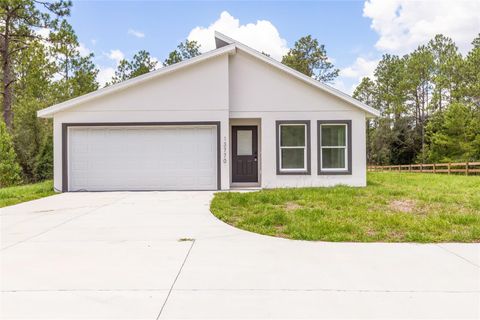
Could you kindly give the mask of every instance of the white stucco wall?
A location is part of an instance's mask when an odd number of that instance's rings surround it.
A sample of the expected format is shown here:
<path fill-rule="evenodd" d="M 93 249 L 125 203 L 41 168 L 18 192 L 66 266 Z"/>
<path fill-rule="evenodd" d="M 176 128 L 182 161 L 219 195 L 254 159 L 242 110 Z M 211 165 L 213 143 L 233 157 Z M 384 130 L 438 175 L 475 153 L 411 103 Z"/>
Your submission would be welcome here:
<path fill-rule="evenodd" d="M 329 186 L 339 184 L 345 184 L 355 186 L 366 186 L 365 112 L 340 99 L 311 86 L 251 56 L 241 52 L 236 54 L 229 57 L 230 100 L 230 118 L 260 118 L 262 143 L 261 148 L 261 186 L 265 188 L 311 186 Z M 311 175 L 276 175 L 276 120 L 310 120 L 311 149 Z M 317 120 L 352 120 L 352 174 L 344 175 L 318 175 L 317 136 Z"/>
<path fill-rule="evenodd" d="M 221 55 L 95 99 L 66 110 L 54 114 L 54 183 L 57 190 L 62 190 L 62 123 L 127 122 L 172 122 L 221 121 L 220 151 L 221 159 L 221 189 L 230 189 L 230 125 L 235 124 L 246 124 L 259 125 L 259 136 L 260 166 L 259 171 L 260 185 L 265 188 L 312 186 L 329 186 L 337 184 L 364 186 L 366 182 L 365 125 L 365 112 L 330 94 L 324 92 L 237 49 L 236 55 Z M 276 128 L 274 123 L 278 120 L 311 120 L 311 175 L 276 175 Z M 317 174 L 317 120 L 352 120 L 352 175 L 327 175 Z"/>

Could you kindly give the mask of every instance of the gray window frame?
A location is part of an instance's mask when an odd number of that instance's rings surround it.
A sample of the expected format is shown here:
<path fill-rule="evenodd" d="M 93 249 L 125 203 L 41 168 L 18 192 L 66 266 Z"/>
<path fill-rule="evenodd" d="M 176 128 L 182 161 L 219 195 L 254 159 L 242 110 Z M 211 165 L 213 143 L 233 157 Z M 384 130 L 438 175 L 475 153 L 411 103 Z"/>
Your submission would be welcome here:
<path fill-rule="evenodd" d="M 352 120 L 317 120 L 317 159 L 318 175 L 351 175 L 352 173 Z M 346 170 L 322 170 L 321 156 L 321 125 L 325 124 L 333 124 L 346 125 L 347 131 L 347 144 L 346 148 L 347 154 L 346 160 L 348 161 L 347 168 Z"/>
<path fill-rule="evenodd" d="M 311 137 L 310 120 L 277 120 L 276 123 L 276 175 L 311 175 Z M 280 129 L 281 125 L 296 125 L 294 124 L 305 125 L 306 129 L 306 138 L 305 142 L 306 154 L 306 169 L 302 170 L 298 170 L 292 169 L 285 171 L 280 168 Z"/>

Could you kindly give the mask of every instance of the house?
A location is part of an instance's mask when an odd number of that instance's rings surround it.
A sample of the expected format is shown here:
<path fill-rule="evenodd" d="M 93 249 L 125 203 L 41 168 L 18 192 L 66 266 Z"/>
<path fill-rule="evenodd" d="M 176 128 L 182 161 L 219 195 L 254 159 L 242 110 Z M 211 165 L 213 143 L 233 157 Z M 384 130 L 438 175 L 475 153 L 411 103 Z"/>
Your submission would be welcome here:
<path fill-rule="evenodd" d="M 53 118 L 54 132 L 54 187 L 60 191 L 153 190 L 222 190 L 236 187 L 255 186 L 265 188 L 345 185 L 366 186 L 366 118 L 378 116 L 378 111 L 333 88 L 304 75 L 220 33 L 215 33 L 216 49 L 196 57 L 96 91 L 39 111 L 38 117 Z"/>

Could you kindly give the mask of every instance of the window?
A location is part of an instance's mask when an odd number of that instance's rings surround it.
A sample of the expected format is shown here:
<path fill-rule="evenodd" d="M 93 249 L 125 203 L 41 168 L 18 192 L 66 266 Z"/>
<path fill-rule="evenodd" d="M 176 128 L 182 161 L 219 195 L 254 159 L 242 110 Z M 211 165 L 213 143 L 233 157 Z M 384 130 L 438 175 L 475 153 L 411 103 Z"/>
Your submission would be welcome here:
<path fill-rule="evenodd" d="M 310 130 L 309 121 L 277 121 L 277 174 L 310 174 L 310 152 L 309 148 L 310 140 L 309 132 Z"/>
<path fill-rule="evenodd" d="M 351 121 L 318 121 L 318 162 L 319 174 L 351 174 Z"/>
<path fill-rule="evenodd" d="M 237 155 L 240 156 L 249 156 L 253 154 L 252 147 L 252 140 L 253 134 L 252 130 L 237 130 Z"/>

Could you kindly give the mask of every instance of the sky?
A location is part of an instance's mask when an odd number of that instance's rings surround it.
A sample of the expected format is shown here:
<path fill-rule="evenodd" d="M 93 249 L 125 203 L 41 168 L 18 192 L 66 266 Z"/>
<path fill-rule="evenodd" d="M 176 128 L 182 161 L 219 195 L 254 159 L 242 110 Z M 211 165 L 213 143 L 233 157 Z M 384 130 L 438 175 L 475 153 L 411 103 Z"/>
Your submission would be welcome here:
<path fill-rule="evenodd" d="M 219 31 L 255 49 L 268 53 L 278 61 L 300 37 L 310 34 L 325 46 L 329 58 L 340 71 L 340 75 L 332 85 L 350 95 L 364 76 L 371 76 L 381 56 L 386 53 L 402 55 L 412 51 L 419 45 L 427 43 L 435 34 L 442 33 L 453 38 L 462 53 L 466 54 L 471 48 L 471 42 L 480 31 L 480 0 L 405 0 L 307 1 L 83 1 L 74 1 L 70 21 L 78 36 L 82 55 L 93 52 L 95 56 L 94 61 L 100 69 L 98 80 L 102 84 L 110 80 L 119 61 L 124 58 L 130 59 L 138 50 L 147 50 L 160 64 L 178 44 L 186 39 L 199 41 L 203 52 L 214 49 L 214 30 Z"/>

